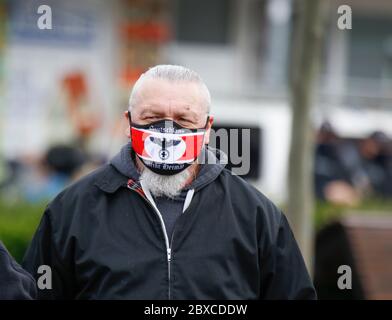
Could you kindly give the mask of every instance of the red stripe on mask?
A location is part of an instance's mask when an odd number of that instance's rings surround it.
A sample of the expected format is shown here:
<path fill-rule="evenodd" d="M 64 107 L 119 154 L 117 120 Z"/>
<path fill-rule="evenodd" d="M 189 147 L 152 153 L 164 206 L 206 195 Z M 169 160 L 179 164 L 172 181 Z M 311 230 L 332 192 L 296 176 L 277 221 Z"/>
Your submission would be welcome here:
<path fill-rule="evenodd" d="M 186 145 L 186 149 L 185 152 L 182 157 L 177 160 L 194 160 L 199 154 L 203 145 L 204 135 L 195 135 L 193 136 L 184 136 L 181 138 L 185 141 Z"/>
<path fill-rule="evenodd" d="M 148 156 L 145 152 L 144 148 L 144 144 L 145 140 L 150 134 L 143 131 L 139 130 L 135 128 L 131 128 L 131 135 L 132 147 L 137 154 L 141 156 Z"/>
<path fill-rule="evenodd" d="M 204 135 L 192 135 L 184 136 L 178 135 L 178 137 L 182 139 L 185 143 L 186 147 L 184 153 L 175 160 L 174 159 L 174 163 L 177 161 L 188 161 L 190 162 L 196 159 L 199 154 L 202 148 L 204 139 Z M 146 158 L 149 158 L 154 161 L 146 150 L 145 147 L 145 140 L 149 138 L 152 134 L 138 129 L 133 127 L 131 129 L 131 133 L 132 147 L 137 154 Z"/>

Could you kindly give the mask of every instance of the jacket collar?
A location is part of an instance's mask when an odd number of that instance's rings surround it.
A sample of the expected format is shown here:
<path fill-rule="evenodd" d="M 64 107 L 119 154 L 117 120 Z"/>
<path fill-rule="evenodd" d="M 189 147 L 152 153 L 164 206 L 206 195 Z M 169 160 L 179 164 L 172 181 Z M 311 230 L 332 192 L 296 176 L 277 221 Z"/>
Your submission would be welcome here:
<path fill-rule="evenodd" d="M 107 193 L 113 193 L 117 191 L 120 187 L 126 187 L 128 182 L 128 178 L 123 175 L 116 170 L 112 165 L 108 164 L 104 167 L 104 169 L 102 175 L 96 180 L 94 184 L 103 191 Z"/>
<path fill-rule="evenodd" d="M 127 187 L 137 192 L 141 188 L 139 182 L 139 174 L 130 155 L 132 151 L 130 142 L 121 148 L 120 152 L 111 160 L 109 164 L 105 166 L 103 174 L 97 180 L 95 184 L 102 190 L 108 193 L 113 193 L 121 187 Z M 198 176 L 188 187 L 184 188 L 185 193 L 184 198 L 187 190 L 191 189 L 199 190 L 216 179 L 223 169 L 227 160 L 227 156 L 220 150 L 208 147 L 204 150 L 201 156 L 205 158 L 208 165 L 204 165 Z"/>
<path fill-rule="evenodd" d="M 118 172 L 113 166 L 109 164 L 104 169 L 103 173 L 101 177 L 95 181 L 95 185 L 103 191 L 107 193 L 113 193 L 117 191 L 121 187 L 125 187 L 138 193 L 145 198 L 144 192 L 139 182 L 125 176 Z"/>

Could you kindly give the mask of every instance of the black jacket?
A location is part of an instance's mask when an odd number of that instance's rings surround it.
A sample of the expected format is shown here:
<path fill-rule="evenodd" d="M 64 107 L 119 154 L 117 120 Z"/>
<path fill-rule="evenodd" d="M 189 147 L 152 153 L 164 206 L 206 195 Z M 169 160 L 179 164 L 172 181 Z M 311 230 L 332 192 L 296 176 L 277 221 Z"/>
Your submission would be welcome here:
<path fill-rule="evenodd" d="M 0 300 L 17 300 L 34 299 L 36 296 L 36 289 L 35 282 L 33 278 L 29 273 L 22 269 L 8 252 L 0 240 Z"/>
<path fill-rule="evenodd" d="M 168 253 L 162 225 L 157 213 L 146 198 L 139 184 L 120 173 L 113 165 L 108 164 L 85 177 L 59 194 L 48 206 L 24 259 L 24 267 L 37 277 L 38 265 L 46 264 L 52 267 L 53 290 L 39 290 L 40 298 L 83 299 L 316 299 L 316 294 L 304 264 L 301 254 L 285 217 L 275 205 L 248 183 L 224 169 L 210 183 L 196 190 L 190 206 L 177 220 L 170 243 L 171 257 Z"/>

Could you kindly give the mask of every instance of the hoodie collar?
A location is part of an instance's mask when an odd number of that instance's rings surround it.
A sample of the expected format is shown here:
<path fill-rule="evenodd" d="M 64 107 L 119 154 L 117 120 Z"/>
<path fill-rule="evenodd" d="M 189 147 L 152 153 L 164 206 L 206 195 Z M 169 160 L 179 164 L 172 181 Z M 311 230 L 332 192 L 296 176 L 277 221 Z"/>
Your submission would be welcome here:
<path fill-rule="evenodd" d="M 123 186 L 127 186 L 128 180 L 125 176 L 121 174 L 110 165 L 106 165 L 103 169 L 102 176 L 101 174 L 97 180 L 93 183 L 103 191 L 107 193 L 113 193 Z"/>
<path fill-rule="evenodd" d="M 137 169 L 132 155 L 133 153 L 131 142 L 128 142 L 127 144 L 122 147 L 120 151 L 117 155 L 113 157 L 110 163 L 113 167 L 123 175 L 136 181 L 139 181 L 140 175 L 139 171 Z"/>
<path fill-rule="evenodd" d="M 140 177 L 139 173 L 132 158 L 132 149 L 131 142 L 129 142 L 123 146 L 118 154 L 114 156 L 110 162 L 110 166 L 112 170 L 105 172 L 102 179 L 96 184 L 103 190 L 110 193 L 114 192 L 121 186 L 126 186 L 129 181 L 138 182 Z M 206 160 L 206 164 L 201 164 L 201 168 L 198 175 L 191 184 L 184 188 L 183 193 L 185 193 L 190 189 L 195 189 L 196 192 L 216 179 L 224 168 L 227 162 L 227 158 L 226 154 L 219 150 L 210 147 L 206 147 L 201 155 Z"/>

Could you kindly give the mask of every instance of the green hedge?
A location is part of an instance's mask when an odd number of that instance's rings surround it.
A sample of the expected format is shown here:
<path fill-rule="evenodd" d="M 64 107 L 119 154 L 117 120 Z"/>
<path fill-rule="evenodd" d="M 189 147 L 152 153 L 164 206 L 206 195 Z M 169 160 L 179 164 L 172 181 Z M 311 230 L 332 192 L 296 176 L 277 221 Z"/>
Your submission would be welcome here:
<path fill-rule="evenodd" d="M 38 225 L 45 208 L 46 204 L 33 205 L 24 203 L 20 203 L 9 205 L 0 201 L 0 239 L 18 262 L 21 262 L 27 247 Z"/>
<path fill-rule="evenodd" d="M 329 203 L 323 202 L 317 202 L 316 204 L 314 221 L 316 230 L 320 230 L 324 226 L 332 221 L 337 220 L 344 216 L 344 215 L 352 213 L 371 216 L 372 215 L 392 215 L 392 199 L 382 199 L 375 198 L 369 199 L 354 207 L 341 206 L 337 205 L 333 205 Z"/>

